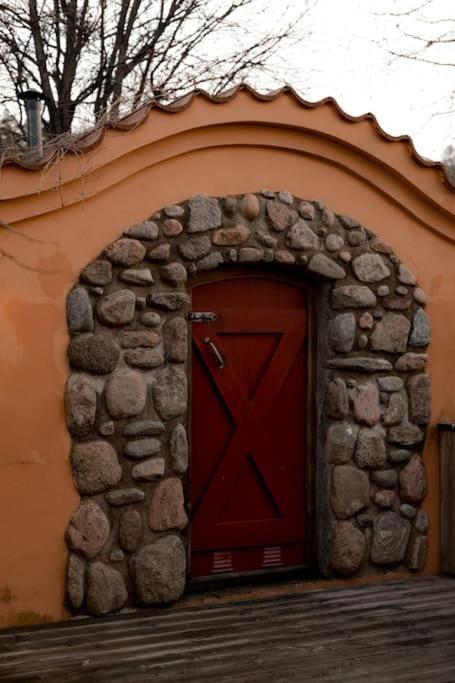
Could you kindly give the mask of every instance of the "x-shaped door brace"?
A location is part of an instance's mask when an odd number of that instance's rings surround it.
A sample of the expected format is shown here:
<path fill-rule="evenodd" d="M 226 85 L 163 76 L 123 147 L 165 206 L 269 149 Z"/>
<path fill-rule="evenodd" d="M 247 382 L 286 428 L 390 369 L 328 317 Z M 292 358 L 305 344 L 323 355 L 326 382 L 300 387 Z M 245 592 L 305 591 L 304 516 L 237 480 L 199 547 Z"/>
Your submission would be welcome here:
<path fill-rule="evenodd" d="M 287 518 L 301 509 L 301 502 L 297 501 L 294 488 L 289 480 L 292 473 L 286 473 L 280 463 L 279 453 L 272 443 L 266 429 L 265 422 L 285 382 L 294 361 L 304 341 L 306 333 L 306 316 L 302 309 L 244 311 L 225 309 L 219 312 L 220 320 L 215 324 L 198 324 L 193 327 L 193 338 L 205 365 L 236 425 L 236 430 L 213 475 L 198 508 L 194 511 L 193 524 L 197 525 L 198 517 L 207 519 L 205 512 L 210 511 L 210 518 L 216 523 L 231 491 L 231 487 L 236 481 L 246 458 L 251 454 L 283 518 Z M 232 366 L 220 340 L 219 334 L 250 333 L 280 333 L 282 337 L 256 390 L 253 398 L 249 400 Z M 207 336 L 216 341 L 216 345 L 227 362 L 221 370 L 207 347 Z"/>

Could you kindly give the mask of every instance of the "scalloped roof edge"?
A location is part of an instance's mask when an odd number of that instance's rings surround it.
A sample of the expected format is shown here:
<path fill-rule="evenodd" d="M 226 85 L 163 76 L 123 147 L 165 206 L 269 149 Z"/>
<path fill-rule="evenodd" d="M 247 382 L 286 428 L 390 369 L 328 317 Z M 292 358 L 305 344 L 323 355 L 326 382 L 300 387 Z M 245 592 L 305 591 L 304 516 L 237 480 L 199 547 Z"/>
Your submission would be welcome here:
<path fill-rule="evenodd" d="M 28 160 L 22 154 L 3 158 L 3 165 L 14 165 L 29 170 L 42 170 L 58 154 L 78 154 L 90 151 L 101 143 L 107 130 L 128 131 L 144 123 L 152 109 L 156 109 L 169 113 L 179 113 L 189 108 L 196 98 L 203 98 L 214 104 L 224 104 L 234 99 L 240 91 L 246 92 L 257 101 L 271 102 L 286 94 L 291 95 L 301 106 L 311 109 L 316 109 L 324 105 L 330 105 L 342 119 L 350 123 L 368 121 L 380 137 L 389 142 L 398 143 L 404 143 L 408 148 L 411 158 L 421 165 L 438 171 L 450 188 L 455 190 L 455 185 L 451 182 L 443 162 L 430 160 L 420 155 L 415 148 L 413 141 L 409 135 L 394 136 L 386 132 L 380 125 L 375 115 L 369 112 L 358 116 L 351 115 L 344 111 L 335 98 L 327 97 L 317 101 L 309 101 L 300 96 L 291 86 L 284 86 L 277 90 L 266 93 L 260 93 L 247 84 L 241 84 L 218 95 L 212 95 L 201 89 L 196 89 L 168 104 L 164 104 L 154 99 L 149 102 L 140 106 L 137 110 L 116 121 L 110 121 L 74 137 L 61 137 L 46 155 L 35 161 Z"/>

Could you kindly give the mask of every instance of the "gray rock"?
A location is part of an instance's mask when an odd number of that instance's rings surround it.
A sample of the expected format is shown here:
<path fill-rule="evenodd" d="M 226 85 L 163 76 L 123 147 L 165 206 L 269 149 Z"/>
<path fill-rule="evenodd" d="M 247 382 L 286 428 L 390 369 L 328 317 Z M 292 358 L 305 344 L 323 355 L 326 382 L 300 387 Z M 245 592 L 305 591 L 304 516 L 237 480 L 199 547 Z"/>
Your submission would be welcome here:
<path fill-rule="evenodd" d="M 93 558 L 103 547 L 108 539 L 110 528 L 109 522 L 105 514 L 99 505 L 94 500 L 83 500 L 76 511 L 72 516 L 66 534 L 66 539 L 69 546 L 72 550 L 80 552 L 88 558 Z"/>
<path fill-rule="evenodd" d="M 416 278 L 403 264 L 399 264 L 397 271 L 397 276 L 399 281 L 403 284 L 412 286 L 416 285 Z"/>
<path fill-rule="evenodd" d="M 431 413 L 431 381 L 427 374 L 418 374 L 409 378 L 407 387 L 409 400 L 409 416 L 411 421 L 417 424 L 426 424 L 430 421 Z"/>
<path fill-rule="evenodd" d="M 169 451 L 171 458 L 173 471 L 181 475 L 188 470 L 188 444 L 186 430 L 182 423 L 178 423 L 172 431 L 169 441 Z"/>
<path fill-rule="evenodd" d="M 388 457 L 389 461 L 395 464 L 401 464 L 408 461 L 411 457 L 411 453 L 407 450 L 403 449 L 397 449 L 395 450 L 391 450 Z"/>
<path fill-rule="evenodd" d="M 187 272 L 185 267 L 181 263 L 177 262 L 174 262 L 162 267 L 160 271 L 161 278 L 165 281 L 176 287 L 177 287 L 183 284 L 187 281 Z"/>
<path fill-rule="evenodd" d="M 161 450 L 161 443 L 159 439 L 146 437 L 126 442 L 123 451 L 126 456 L 134 459 L 138 459 L 158 454 Z"/>
<path fill-rule="evenodd" d="M 163 332 L 166 357 L 168 361 L 178 363 L 183 362 L 187 359 L 188 353 L 188 326 L 186 320 L 182 317 L 173 317 L 165 324 Z"/>
<path fill-rule="evenodd" d="M 179 218 L 183 216 L 184 214 L 184 209 L 182 206 L 178 205 L 171 205 L 166 207 L 165 206 L 164 213 L 165 215 L 170 218 Z"/>
<path fill-rule="evenodd" d="M 126 230 L 124 234 L 129 237 L 144 240 L 157 240 L 159 233 L 159 229 L 157 225 L 154 221 L 144 221 L 133 226 Z"/>
<path fill-rule="evenodd" d="M 102 436 L 104 436 L 104 437 L 113 435 L 115 431 L 115 426 L 114 421 L 110 420 L 100 424 L 97 428 L 98 433 Z"/>
<path fill-rule="evenodd" d="M 153 387 L 153 394 L 155 402 L 156 410 L 160 418 L 164 420 L 171 420 L 184 414 L 187 408 L 187 378 L 185 372 L 178 366 L 172 365 L 159 370 L 155 376 Z"/>
<path fill-rule="evenodd" d="M 124 358 L 127 364 L 133 367 L 137 367 L 145 369 L 150 369 L 160 367 L 164 362 L 164 357 L 160 351 L 154 349 L 140 348 L 125 351 Z"/>
<path fill-rule="evenodd" d="M 414 316 L 409 342 L 410 345 L 416 347 L 425 347 L 430 343 L 431 335 L 430 323 L 427 315 L 423 309 L 419 307 Z"/>
<path fill-rule="evenodd" d="M 329 279 L 343 279 L 346 275 L 346 271 L 337 263 L 321 253 L 319 253 L 312 256 L 307 269 Z"/>
<path fill-rule="evenodd" d="M 292 209 L 282 204 L 280 201 L 266 201 L 266 213 L 270 220 L 273 229 L 280 232 L 286 230 L 296 222 L 298 218 L 298 214 Z"/>
<path fill-rule="evenodd" d="M 118 540 L 119 538 L 119 544 L 124 551 L 129 552 L 134 552 L 137 548 L 142 539 L 143 530 L 142 529 L 142 519 L 140 513 L 136 510 L 127 510 L 122 515 L 120 519 Z"/>
<path fill-rule="evenodd" d="M 120 275 L 120 280 L 127 283 L 140 286 L 147 286 L 153 284 L 154 280 L 150 269 L 146 268 L 140 269 L 128 269 L 123 271 Z"/>
<path fill-rule="evenodd" d="M 298 210 L 300 215 L 304 219 L 309 220 L 313 220 L 315 216 L 316 212 L 314 206 L 310 203 L 306 201 L 302 201 L 299 206 Z"/>
<path fill-rule="evenodd" d="M 405 503 L 403 503 L 400 507 L 400 512 L 405 518 L 409 519 L 413 519 L 416 515 L 416 508 L 409 504 Z"/>
<path fill-rule="evenodd" d="M 344 240 L 340 235 L 333 233 L 329 233 L 325 238 L 325 246 L 328 251 L 333 252 L 337 251 L 342 248 L 344 244 Z"/>
<path fill-rule="evenodd" d="M 137 330 L 133 331 L 124 331 L 120 332 L 119 337 L 120 343 L 122 347 L 127 349 L 141 347 L 154 347 L 158 345 L 160 341 L 160 337 L 156 332 L 147 330 Z"/>
<path fill-rule="evenodd" d="M 379 394 L 376 384 L 368 382 L 363 384 L 359 384 L 352 392 L 353 410 L 354 418 L 358 423 L 373 426 L 379 421 L 381 412 L 380 409 Z"/>
<path fill-rule="evenodd" d="M 74 367 L 84 370 L 93 374 L 100 375 L 112 372 L 116 367 L 120 354 L 120 349 L 114 340 L 109 337 L 98 334 L 84 334 L 73 338 L 70 343 L 68 354 L 70 364 Z"/>
<path fill-rule="evenodd" d="M 131 568 L 134 579 L 136 593 L 139 601 L 145 604 L 157 604 L 173 602 L 179 599 L 184 591 L 186 575 L 186 554 L 182 541 L 176 536 L 167 536 L 158 540 L 154 543 L 144 546 L 134 557 L 131 562 Z"/>
<path fill-rule="evenodd" d="M 69 292 L 67 299 L 67 321 L 69 330 L 71 334 L 86 332 L 92 332 L 94 324 L 92 307 L 89 296 L 86 289 L 81 286 L 77 286 Z"/>
<path fill-rule="evenodd" d="M 239 262 L 246 262 L 244 263 L 252 262 L 256 262 L 260 261 L 263 257 L 263 250 L 252 247 L 244 247 L 239 250 L 239 254 L 238 258 Z"/>
<path fill-rule="evenodd" d="M 312 251 L 316 251 L 320 249 L 320 240 L 314 232 L 303 220 L 299 219 L 288 232 L 286 238 L 286 243 L 289 248 L 294 249 L 302 249 Z"/>
<path fill-rule="evenodd" d="M 82 558 L 70 552 L 68 560 L 66 583 L 66 595 L 69 605 L 76 610 L 80 608 L 83 602 L 85 593 L 85 564 Z"/>
<path fill-rule="evenodd" d="M 123 436 L 153 436 L 162 434 L 164 432 L 165 428 L 163 423 L 159 421 L 144 420 L 142 421 L 137 421 L 131 422 L 125 425 L 123 429 Z"/>
<path fill-rule="evenodd" d="M 372 290 L 365 286 L 357 285 L 343 285 L 332 290 L 331 299 L 331 304 L 333 309 L 356 308 L 364 308 L 374 306 L 376 305 L 376 297 Z"/>
<path fill-rule="evenodd" d="M 278 238 L 274 237 L 267 231 L 258 229 L 255 233 L 255 237 L 258 242 L 263 246 L 270 248 L 272 248 L 276 246 L 278 242 Z"/>
<path fill-rule="evenodd" d="M 112 266 L 109 261 L 102 259 L 98 259 L 89 264 L 81 273 L 81 280 L 86 283 L 92 285 L 101 286 L 103 287 L 110 283 L 112 276 Z"/>
<path fill-rule="evenodd" d="M 376 292 L 378 297 L 382 297 L 380 298 L 386 297 L 390 294 L 390 290 L 388 286 L 384 285 L 382 285 L 378 287 Z"/>
<path fill-rule="evenodd" d="M 400 489 L 400 494 L 403 500 L 412 503 L 420 503 L 426 495 L 427 489 L 425 469 L 422 459 L 418 454 L 414 454 L 409 462 L 401 471 L 399 475 Z"/>
<path fill-rule="evenodd" d="M 335 527 L 332 539 L 331 557 L 330 562 L 333 569 L 338 572 L 344 575 L 351 574 L 358 570 L 364 558 L 366 545 L 364 534 L 350 522 L 338 522 Z"/>
<path fill-rule="evenodd" d="M 345 353 L 349 352 L 352 350 L 354 342 L 356 326 L 356 322 L 354 314 L 350 312 L 336 315 L 329 323 L 329 343 L 331 348 L 335 351 Z"/>
<path fill-rule="evenodd" d="M 188 201 L 189 210 L 188 233 L 204 232 L 221 226 L 221 211 L 217 200 L 203 195 L 197 195 Z"/>
<path fill-rule="evenodd" d="M 188 294 L 181 292 L 167 292 L 165 293 L 157 293 L 150 295 L 147 299 L 148 305 L 154 306 L 167 311 L 173 311 L 178 310 L 189 304 L 189 298 Z"/>
<path fill-rule="evenodd" d="M 388 360 L 369 357 L 353 357 L 351 358 L 337 358 L 326 362 L 326 367 L 335 369 L 346 370 L 350 370 L 364 372 L 376 372 L 392 370 L 394 368 Z"/>
<path fill-rule="evenodd" d="M 181 255 L 184 259 L 193 261 L 198 260 L 208 255 L 211 250 L 211 244 L 210 237 L 206 235 L 201 236 L 188 239 L 180 243 L 178 248 Z"/>
<path fill-rule="evenodd" d="M 350 517 L 369 505 L 369 481 L 366 473 L 354 467 L 347 465 L 338 465 L 333 468 L 332 472 L 331 491 L 331 495 L 330 499 L 332 508 L 336 516 L 340 519 L 345 519 Z"/>
<path fill-rule="evenodd" d="M 398 359 L 395 364 L 395 369 L 398 371 L 403 371 L 407 372 L 419 370 L 423 370 L 425 368 L 428 358 L 427 354 L 419 354 L 410 352 L 405 354 Z"/>
<path fill-rule="evenodd" d="M 359 430 L 354 458 L 359 467 L 372 469 L 380 467 L 386 462 L 386 454 L 384 441 L 381 435 L 377 430 L 363 428 Z"/>
<path fill-rule="evenodd" d="M 333 464 L 343 464 L 349 461 L 353 455 L 356 438 L 354 431 L 351 425 L 345 421 L 341 421 L 330 426 L 327 433 L 326 448 L 328 461 Z"/>
<path fill-rule="evenodd" d="M 87 608 L 90 614 L 99 615 L 106 614 L 121 609 L 128 599 L 128 594 L 123 577 L 119 571 L 100 562 L 94 562 L 89 566 L 88 573 Z"/>
<path fill-rule="evenodd" d="M 414 299 L 419 305 L 424 306 L 426 305 L 427 301 L 427 296 L 425 292 L 420 288 L 419 289 L 418 287 L 414 289 L 413 294 Z"/>
<path fill-rule="evenodd" d="M 418 426 L 404 422 L 402 424 L 390 428 L 388 432 L 388 442 L 402 446 L 412 447 L 423 441 L 424 435 Z"/>
<path fill-rule="evenodd" d="M 383 258 L 378 254 L 365 253 L 358 256 L 352 261 L 353 269 L 358 280 L 367 283 L 375 283 L 381 281 L 390 276 L 390 270 L 385 264 Z"/>
<path fill-rule="evenodd" d="M 134 265 L 139 262 L 145 257 L 146 251 L 145 247 L 137 239 L 121 238 L 106 248 L 104 251 L 105 256 L 113 263 L 126 266 Z"/>
<path fill-rule="evenodd" d="M 383 422 L 384 426 L 389 427 L 400 424 L 405 419 L 406 409 L 406 405 L 401 394 L 399 393 L 395 393 L 390 396 L 390 399 L 383 416 Z"/>
<path fill-rule="evenodd" d="M 426 536 L 415 535 L 414 539 L 413 539 L 409 555 L 408 566 L 409 570 L 418 571 L 424 569 L 426 561 L 427 553 L 427 548 L 428 544 Z"/>
<path fill-rule="evenodd" d="M 97 314 L 103 324 L 111 326 L 120 326 L 130 323 L 134 318 L 136 299 L 135 295 L 131 290 L 125 289 L 121 289 L 115 291 L 99 300 L 97 307 Z"/>
<path fill-rule="evenodd" d="M 165 469 L 165 463 L 163 458 L 158 458 L 154 457 L 143 461 L 139 463 L 132 468 L 131 475 L 134 480 L 145 481 L 156 481 L 164 476 Z"/>
<path fill-rule="evenodd" d="M 400 391 L 403 387 L 403 381 L 400 377 L 392 376 L 386 377 L 378 377 L 377 381 L 380 391 L 387 392 L 396 392 Z"/>
<path fill-rule="evenodd" d="M 403 315 L 392 313 L 386 313 L 383 318 L 376 326 L 376 328 L 370 337 L 370 346 L 372 350 L 379 351 L 385 351 L 393 353 L 401 353 L 405 351 L 407 346 L 410 327 L 410 322 Z"/>
<path fill-rule="evenodd" d="M 145 407 L 147 395 L 147 389 L 144 377 L 141 373 L 131 370 L 122 370 L 116 372 L 109 377 L 106 386 L 106 402 L 107 408 L 111 416 L 115 418 L 124 418 L 139 415 Z"/>
<path fill-rule="evenodd" d="M 110 552 L 108 558 L 111 563 L 116 563 L 120 562 L 124 560 L 125 556 L 123 551 L 119 549 L 117 549 Z"/>
<path fill-rule="evenodd" d="M 380 515 L 374 520 L 373 527 L 373 541 L 371 555 L 371 560 L 376 564 L 396 564 L 402 562 L 404 558 L 411 531 L 410 523 L 393 512 L 389 511 Z"/>
<path fill-rule="evenodd" d="M 365 242 L 365 232 L 361 229 L 359 230 L 354 230 L 348 233 L 346 238 L 349 245 L 355 247 L 359 246 Z"/>
<path fill-rule="evenodd" d="M 183 530 L 188 524 L 188 518 L 185 512 L 184 505 L 184 497 L 182 483 L 178 477 L 172 477 L 159 482 L 153 489 L 151 493 L 149 512 L 149 526 L 154 531 L 165 531 L 175 529 Z"/>
<path fill-rule="evenodd" d="M 293 203 L 293 197 L 291 193 L 286 191 L 280 191 L 282 192 L 278 192 L 278 198 L 283 202 L 286 204 L 292 205 Z"/>
<path fill-rule="evenodd" d="M 397 481 L 397 475 L 395 471 L 391 469 L 386 470 L 381 470 L 373 471 L 370 476 L 372 481 L 376 484 L 382 488 L 395 488 Z"/>
<path fill-rule="evenodd" d="M 140 320 L 142 324 L 148 327 L 156 327 L 160 325 L 161 321 L 161 316 L 157 313 L 152 311 L 148 311 L 141 314 Z"/>
<path fill-rule="evenodd" d="M 223 263 L 223 255 L 219 252 L 214 252 L 209 254 L 203 258 L 197 261 L 196 265 L 198 271 L 204 271 L 211 270 L 216 268 Z"/>
<path fill-rule="evenodd" d="M 416 531 L 423 534 L 427 533 L 429 524 L 428 515 L 425 511 L 419 510 L 417 514 L 414 526 Z"/>
<path fill-rule="evenodd" d="M 347 389 L 345 382 L 341 378 L 337 378 L 328 383 L 325 401 L 325 409 L 327 417 L 337 420 L 341 420 L 347 416 L 349 409 L 349 403 Z"/>
<path fill-rule="evenodd" d="M 168 260 L 170 256 L 170 244 L 164 243 L 152 249 L 147 252 L 147 259 L 153 262 L 164 262 Z"/>
<path fill-rule="evenodd" d="M 94 425 L 95 421 L 97 402 L 96 392 L 91 380 L 84 375 L 74 374 L 68 378 L 65 394 L 66 419 L 68 427 L 71 433 L 76 436 L 85 436 L 90 433 Z"/>
<path fill-rule="evenodd" d="M 98 440 L 78 444 L 74 446 L 71 455 L 72 466 L 78 490 L 83 495 L 91 495 L 103 492 L 117 484 L 120 480 L 122 476 L 122 470 L 118 460 L 117 454 L 113 447 L 106 441 Z"/>
<path fill-rule="evenodd" d="M 351 230 L 352 229 L 358 228 L 360 225 L 359 221 L 350 217 L 342 215 L 340 215 L 339 218 L 344 227 Z"/>
<path fill-rule="evenodd" d="M 114 507 L 132 504 L 142 502 L 145 497 L 145 493 L 140 489 L 131 487 L 129 488 L 119 489 L 108 492 L 105 497 L 109 504 Z"/>

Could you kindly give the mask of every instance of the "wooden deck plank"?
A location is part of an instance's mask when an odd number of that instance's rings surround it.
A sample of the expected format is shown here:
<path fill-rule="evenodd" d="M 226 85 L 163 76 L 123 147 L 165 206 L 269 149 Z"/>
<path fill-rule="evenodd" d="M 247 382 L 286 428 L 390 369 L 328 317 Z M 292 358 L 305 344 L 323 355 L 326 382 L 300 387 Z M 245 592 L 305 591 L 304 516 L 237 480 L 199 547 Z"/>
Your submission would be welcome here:
<path fill-rule="evenodd" d="M 0 681 L 110 681 L 207 681 L 211 680 L 254 681 L 308 681 L 363 680 L 367 674 L 369 680 L 426 681 L 431 669 L 431 681 L 446 683 L 455 680 L 455 579 L 440 577 L 377 585 L 317 591 L 265 600 L 150 611 L 105 619 L 80 620 L 62 624 L 5 632 L 0 635 Z"/>

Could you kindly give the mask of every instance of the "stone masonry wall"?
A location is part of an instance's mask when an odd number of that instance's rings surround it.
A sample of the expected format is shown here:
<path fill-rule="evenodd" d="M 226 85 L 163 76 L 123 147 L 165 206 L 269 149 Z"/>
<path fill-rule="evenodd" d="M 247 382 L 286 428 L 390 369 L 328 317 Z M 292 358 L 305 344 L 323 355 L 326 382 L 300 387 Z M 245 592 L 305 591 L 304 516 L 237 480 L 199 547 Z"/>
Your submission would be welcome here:
<path fill-rule="evenodd" d="M 187 532 L 186 483 L 189 460 L 187 433 L 189 334 L 187 280 L 198 273 L 230 264 L 285 264 L 303 277 L 330 282 L 328 327 L 330 355 L 325 367 L 327 392 L 323 409 L 326 424 L 325 449 L 317 458 L 330 465 L 330 490 L 317 491 L 331 508 L 329 564 L 334 575 L 372 572 L 387 568 L 421 570 L 426 559 L 428 519 L 419 506 L 426 494 L 425 472 L 421 454 L 430 411 L 430 382 L 425 370 L 430 330 L 425 308 L 426 298 L 412 274 L 386 244 L 352 218 L 336 215 L 320 201 L 302 201 L 285 192 L 264 192 L 220 199 L 198 196 L 153 215 L 150 220 L 132 227 L 81 272 L 80 281 L 67 296 L 67 316 L 71 339 L 68 354 L 71 371 L 65 395 L 68 428 L 72 436 L 71 466 L 81 501 L 68 526 L 67 541 L 70 550 L 67 577 L 67 601 L 73 611 L 102 615 L 132 604 L 158 604 L 178 600 L 185 588 Z"/>

